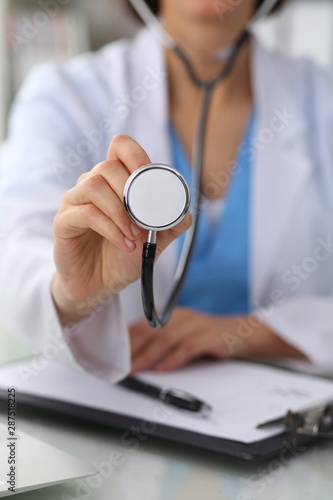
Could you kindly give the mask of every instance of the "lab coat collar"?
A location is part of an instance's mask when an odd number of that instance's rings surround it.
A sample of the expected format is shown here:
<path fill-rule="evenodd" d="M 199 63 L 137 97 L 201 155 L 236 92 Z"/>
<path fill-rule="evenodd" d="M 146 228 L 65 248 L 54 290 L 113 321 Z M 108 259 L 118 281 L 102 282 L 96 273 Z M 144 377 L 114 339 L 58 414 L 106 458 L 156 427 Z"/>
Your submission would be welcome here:
<path fill-rule="evenodd" d="M 252 45 L 252 81 L 254 96 L 254 104 L 257 118 L 254 136 L 254 147 L 251 155 L 253 166 L 251 193 L 252 197 L 251 210 L 251 273 L 250 280 L 252 305 L 261 302 L 269 285 L 273 267 L 272 263 L 277 257 L 294 207 L 297 203 L 312 167 L 307 150 L 307 125 L 301 92 L 296 86 L 294 65 L 283 57 L 269 52 L 253 38 Z M 128 127 L 132 135 L 146 150 L 152 162 L 172 163 L 168 131 L 169 117 L 168 100 L 168 78 L 164 50 L 148 30 L 144 29 L 139 33 L 130 56 L 132 60 L 129 66 L 132 70 L 129 83 L 132 90 L 146 81 L 154 88 L 147 90 L 146 96 L 130 113 Z M 176 257 L 172 256 L 173 265 L 176 266 Z"/>

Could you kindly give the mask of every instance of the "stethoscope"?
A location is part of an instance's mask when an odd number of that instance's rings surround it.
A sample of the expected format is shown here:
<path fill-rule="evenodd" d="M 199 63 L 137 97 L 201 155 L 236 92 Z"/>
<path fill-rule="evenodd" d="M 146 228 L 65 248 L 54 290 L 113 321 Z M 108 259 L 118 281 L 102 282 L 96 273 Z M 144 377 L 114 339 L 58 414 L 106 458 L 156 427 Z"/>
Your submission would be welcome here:
<path fill-rule="evenodd" d="M 207 81 L 200 80 L 197 76 L 188 57 L 183 50 L 164 28 L 143 0 L 130 0 L 133 7 L 145 23 L 155 34 L 157 38 L 165 48 L 173 50 L 184 64 L 190 79 L 194 85 L 201 89 L 202 93 L 197 132 L 193 147 L 192 190 L 192 225 L 187 233 L 174 279 L 174 284 L 167 301 L 160 314 L 157 313 L 154 300 L 153 273 L 157 247 L 156 242 L 156 233 L 173 227 L 184 218 L 189 208 L 191 201 L 190 189 L 186 180 L 176 169 L 167 165 L 157 163 L 146 165 L 138 169 L 129 177 L 124 189 L 124 205 L 129 216 L 139 226 L 149 231 L 148 238 L 143 247 L 142 261 L 141 289 L 143 309 L 149 324 L 155 328 L 162 328 L 168 320 L 176 304 L 184 283 L 194 246 L 198 223 L 201 191 L 204 150 L 204 139 L 208 112 L 212 94 L 214 87 L 229 75 L 242 48 L 250 38 L 253 25 L 258 19 L 270 13 L 279 0 L 264 0 L 264 1 L 235 44 L 216 52 L 212 58 L 216 61 L 225 61 L 223 68 L 211 79 Z"/>

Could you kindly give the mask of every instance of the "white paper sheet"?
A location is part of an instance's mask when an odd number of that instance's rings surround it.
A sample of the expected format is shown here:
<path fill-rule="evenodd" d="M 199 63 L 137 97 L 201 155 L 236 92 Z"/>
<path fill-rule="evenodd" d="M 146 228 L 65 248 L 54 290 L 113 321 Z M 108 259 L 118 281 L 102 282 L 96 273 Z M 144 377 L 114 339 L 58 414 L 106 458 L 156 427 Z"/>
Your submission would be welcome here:
<path fill-rule="evenodd" d="M 16 387 L 18 391 L 109 411 L 207 435 L 249 443 L 261 440 L 281 432 L 282 428 L 256 429 L 258 423 L 284 415 L 288 409 L 297 410 L 333 399 L 333 381 L 293 373 L 270 367 L 240 361 L 212 362 L 194 365 L 174 372 L 161 374 L 147 372 L 139 376 L 143 379 L 155 384 L 182 389 L 207 402 L 214 408 L 209 419 L 199 419 L 180 411 L 172 409 L 153 399 L 133 392 L 118 386 L 113 386 L 88 374 L 81 374 L 61 365 L 51 362 L 41 371 L 32 373 L 33 365 L 30 359 L 21 362 L 0 368 L 0 388 Z"/>

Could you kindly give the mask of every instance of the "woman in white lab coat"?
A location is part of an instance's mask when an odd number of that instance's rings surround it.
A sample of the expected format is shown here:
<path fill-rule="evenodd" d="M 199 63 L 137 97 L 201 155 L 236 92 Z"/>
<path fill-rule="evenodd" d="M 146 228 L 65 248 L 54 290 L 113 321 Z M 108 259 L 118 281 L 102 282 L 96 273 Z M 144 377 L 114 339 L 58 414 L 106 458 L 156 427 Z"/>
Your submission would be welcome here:
<path fill-rule="evenodd" d="M 190 81 L 183 65 L 174 53 L 165 50 L 145 28 L 134 41 L 114 42 L 96 54 L 86 54 L 66 64 L 47 64 L 33 72 L 24 85 L 12 110 L 8 139 L 2 150 L 1 210 L 2 232 L 0 269 L 1 321 L 11 330 L 24 336 L 47 357 L 66 360 L 111 381 L 150 366 L 160 370 L 173 369 L 205 354 L 222 359 L 231 357 L 304 359 L 317 366 L 333 366 L 333 79 L 308 61 L 295 61 L 266 51 L 253 39 L 242 51 L 228 79 L 215 89 L 208 125 L 206 153 L 203 176 L 203 190 L 208 218 L 213 224 L 227 212 L 220 200 L 228 206 L 228 190 L 236 181 L 236 156 L 245 152 L 249 166 L 248 189 L 249 236 L 247 246 L 248 275 L 242 275 L 248 299 L 248 312 L 215 314 L 180 303 L 163 334 L 150 329 L 142 318 L 139 277 L 145 232 L 132 225 L 122 206 L 122 190 L 129 173 L 149 162 L 175 163 L 175 140 L 189 159 L 200 92 Z M 160 0 L 165 27 L 190 54 L 208 54 L 234 41 L 257 7 L 258 1 L 239 2 L 231 9 L 229 4 L 212 0 Z M 162 304 L 169 290 L 178 255 L 177 237 L 191 225 L 189 214 L 179 226 L 158 236 L 159 259 L 155 273 L 156 303 Z M 221 66 L 216 63 L 194 65 L 199 77 L 211 77 Z M 252 130 L 247 142 L 243 139 L 252 115 Z M 202 298 L 205 294 L 205 283 L 210 276 L 202 276 Z"/>

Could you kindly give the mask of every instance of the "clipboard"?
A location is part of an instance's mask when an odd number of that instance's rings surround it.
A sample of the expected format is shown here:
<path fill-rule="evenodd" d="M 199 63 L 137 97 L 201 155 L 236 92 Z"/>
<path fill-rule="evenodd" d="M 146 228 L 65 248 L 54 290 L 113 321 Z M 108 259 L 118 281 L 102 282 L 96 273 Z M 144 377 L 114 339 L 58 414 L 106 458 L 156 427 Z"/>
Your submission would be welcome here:
<path fill-rule="evenodd" d="M 300 436 L 294 436 L 287 433 L 282 433 L 258 442 L 247 444 L 232 440 L 208 436 L 181 429 L 175 429 L 157 423 L 153 433 L 149 436 L 215 452 L 249 461 L 261 461 L 279 454 L 284 448 L 296 456 L 300 447 L 307 447 L 316 440 L 312 437 Z M 48 398 L 42 398 L 30 394 L 18 393 L 17 401 L 19 408 L 37 409 L 45 413 L 51 412 L 59 415 L 78 419 L 93 423 L 120 429 L 125 431 L 134 427 L 150 428 L 151 422 L 123 415 L 69 403 Z M 0 407 L 7 399 L 7 393 L 0 388 Z"/>
<path fill-rule="evenodd" d="M 0 368 L 0 399 L 7 399 L 6 386 L 17 387 L 17 402 L 20 407 L 38 408 L 43 411 L 80 419 L 124 430 L 124 441 L 134 436 L 133 430 L 144 432 L 149 437 L 156 437 L 228 455 L 246 460 L 257 461 L 278 455 L 283 449 L 295 456 L 300 448 L 308 445 L 314 441 L 314 437 L 297 436 L 286 433 L 279 427 L 273 431 L 264 431 L 262 439 L 244 442 L 244 437 L 240 440 L 228 437 L 214 435 L 207 422 L 195 422 L 192 416 L 176 415 L 176 425 L 170 416 L 170 421 L 159 421 L 154 418 L 147 418 L 146 406 L 158 404 L 143 395 L 134 394 L 119 386 L 112 386 L 87 374 L 77 373 L 64 366 L 50 363 L 48 372 L 36 377 L 26 388 L 20 375 L 20 367 L 24 367 L 25 361 Z M 306 387 L 318 393 L 318 399 L 333 398 L 333 382 L 312 377 L 291 373 L 278 369 L 240 361 L 232 361 L 223 363 L 217 362 L 189 367 L 179 372 L 164 374 L 164 378 L 176 380 L 183 383 L 193 378 L 193 373 L 202 379 L 204 374 L 221 373 L 226 374 L 242 372 L 241 377 L 246 373 L 249 380 L 254 373 L 264 382 L 263 375 L 273 377 L 275 386 L 277 380 L 288 381 L 295 390 L 300 387 Z M 58 392 L 52 389 L 51 379 L 58 378 L 59 382 L 67 380 L 69 375 L 75 380 L 71 388 L 77 392 L 79 380 L 83 384 L 92 383 L 91 387 L 103 387 L 102 392 L 112 395 L 118 402 L 118 406 L 114 407 L 107 402 L 96 407 L 89 400 L 83 401 L 73 397 L 74 392 L 65 394 L 66 390 L 65 385 L 61 385 L 62 389 Z M 150 380 L 159 376 L 155 374 L 144 374 Z M 310 394 L 307 388 L 301 399 Z M 50 388 L 49 394 L 44 390 L 47 384 Z M 136 415 L 138 408 L 142 414 Z M 263 417 L 257 417 L 259 423 Z M 190 390 L 182 385 L 182 389 Z M 275 413 L 281 409 L 276 408 Z M 287 386 L 284 382 L 285 391 Z"/>

